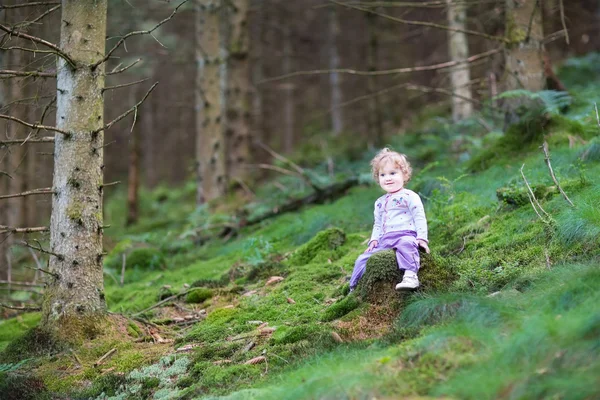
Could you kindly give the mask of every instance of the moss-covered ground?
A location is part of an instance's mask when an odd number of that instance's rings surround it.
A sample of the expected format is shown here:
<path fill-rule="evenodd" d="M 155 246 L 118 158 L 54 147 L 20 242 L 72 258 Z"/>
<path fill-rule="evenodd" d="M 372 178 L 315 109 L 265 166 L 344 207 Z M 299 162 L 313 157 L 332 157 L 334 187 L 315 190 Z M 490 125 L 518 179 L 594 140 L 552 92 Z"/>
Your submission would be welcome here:
<path fill-rule="evenodd" d="M 0 393 L 15 393 L 24 398 L 138 399 L 143 398 L 317 399 L 427 397 L 471 399 L 600 398 L 597 380 L 600 370 L 598 351 L 600 332 L 600 268 L 600 165 L 597 148 L 600 133 L 593 106 L 598 92 L 579 85 L 572 70 L 588 66 L 582 61 L 574 66 L 567 63 L 562 72 L 575 88 L 572 105 L 563 113 L 546 113 L 544 123 L 516 126 L 508 133 L 488 132 L 475 119 L 452 125 L 443 119 L 425 119 L 416 133 L 390 137 L 391 146 L 410 155 L 416 171 L 408 187 L 422 194 L 429 223 L 431 255 L 424 256 L 421 290 L 400 296 L 397 304 L 373 304 L 348 291 L 347 282 L 357 256 L 365 249 L 372 222 L 372 207 L 381 190 L 367 179 L 340 198 L 221 235 L 222 227 L 237 222 L 240 200 L 232 198 L 225 206 L 195 208 L 193 183 L 178 188 L 159 188 L 142 196 L 142 220 L 132 228 L 124 229 L 124 197 L 118 192 L 107 205 L 106 299 L 114 322 L 109 332 L 75 349 L 46 354 L 15 351 L 15 340 L 39 322 L 39 314 L 28 313 L 0 322 L 0 347 L 12 358 L 0 361 Z M 300 178 L 285 177 L 259 187 L 256 199 L 244 207 L 244 215 L 257 215 L 311 190 Z M 327 178 L 326 167 L 311 158 L 311 172 L 322 185 L 355 173 L 369 176 L 368 161 L 373 154 L 352 152 L 352 157 L 338 160 L 338 177 Z M 539 147 L 544 139 L 549 143 L 552 166 L 560 184 L 576 207 L 571 207 L 555 187 Z M 535 188 L 544 211 L 535 211 L 527 196 L 521 169 L 530 185 Z M 484 114 L 487 125 L 500 126 L 500 121 Z M 99 365 L 93 365 L 112 349 L 117 349 Z M 380 259 L 394 261 L 390 254 Z"/>

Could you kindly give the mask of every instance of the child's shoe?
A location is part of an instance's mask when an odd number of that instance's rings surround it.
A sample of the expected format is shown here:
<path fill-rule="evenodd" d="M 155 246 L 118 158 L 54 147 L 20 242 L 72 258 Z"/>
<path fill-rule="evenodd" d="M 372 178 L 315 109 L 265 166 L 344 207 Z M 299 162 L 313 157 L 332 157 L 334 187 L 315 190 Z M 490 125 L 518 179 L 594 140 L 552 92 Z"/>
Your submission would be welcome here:
<path fill-rule="evenodd" d="M 417 275 L 412 275 L 405 274 L 403 278 L 402 282 L 398 283 L 395 288 L 397 290 L 413 290 L 419 287 L 419 281 Z"/>

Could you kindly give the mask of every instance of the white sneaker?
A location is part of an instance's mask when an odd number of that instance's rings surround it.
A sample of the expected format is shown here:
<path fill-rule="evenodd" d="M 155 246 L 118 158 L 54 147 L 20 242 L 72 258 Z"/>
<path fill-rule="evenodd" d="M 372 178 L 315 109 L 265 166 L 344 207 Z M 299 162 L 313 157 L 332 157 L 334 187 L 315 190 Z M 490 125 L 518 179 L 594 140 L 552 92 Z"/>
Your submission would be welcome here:
<path fill-rule="evenodd" d="M 419 287 L 419 281 L 417 276 L 416 275 L 412 275 L 406 276 L 406 274 L 403 278 L 402 282 L 398 283 L 395 288 L 397 290 L 413 290 Z"/>

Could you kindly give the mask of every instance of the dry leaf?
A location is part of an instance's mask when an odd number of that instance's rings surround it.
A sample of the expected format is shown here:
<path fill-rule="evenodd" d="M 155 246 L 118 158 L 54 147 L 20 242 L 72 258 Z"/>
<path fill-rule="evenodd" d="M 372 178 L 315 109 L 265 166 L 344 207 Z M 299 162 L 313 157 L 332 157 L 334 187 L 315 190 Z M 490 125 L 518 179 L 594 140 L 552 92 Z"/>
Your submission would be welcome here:
<path fill-rule="evenodd" d="M 248 365 L 252 365 L 264 362 L 266 361 L 266 357 L 262 356 L 258 356 L 258 357 L 253 358 L 245 362 L 244 364 Z"/>
<path fill-rule="evenodd" d="M 272 334 L 275 330 L 275 328 L 271 327 L 267 327 L 260 330 L 260 332 L 261 335 L 268 335 Z"/>
<path fill-rule="evenodd" d="M 253 290 L 249 291 L 243 294 L 243 296 L 248 297 L 252 295 L 257 293 L 257 290 Z"/>
<path fill-rule="evenodd" d="M 333 331 L 331 333 L 332 338 L 338 343 L 343 343 L 343 339 L 339 336 L 339 334 Z"/>
<path fill-rule="evenodd" d="M 267 287 L 269 285 L 271 285 L 280 282 L 284 280 L 284 278 L 279 276 L 271 276 L 266 282 Z"/>
<path fill-rule="evenodd" d="M 234 305 L 228 305 L 222 308 L 226 309 L 231 309 L 235 307 Z"/>
<path fill-rule="evenodd" d="M 185 318 L 179 317 L 174 317 L 173 320 L 173 322 L 177 322 L 176 323 L 185 321 Z"/>
<path fill-rule="evenodd" d="M 261 323 L 257 328 L 257 329 L 261 330 L 261 329 L 266 327 L 268 326 L 268 322 L 263 322 L 265 323 Z"/>
<path fill-rule="evenodd" d="M 191 320 L 196 318 L 192 315 L 188 315 L 190 314 L 186 315 L 183 318 L 186 320 Z"/>
<path fill-rule="evenodd" d="M 288 303 L 291 304 L 296 304 L 296 303 L 293 299 L 288 297 L 287 300 Z"/>

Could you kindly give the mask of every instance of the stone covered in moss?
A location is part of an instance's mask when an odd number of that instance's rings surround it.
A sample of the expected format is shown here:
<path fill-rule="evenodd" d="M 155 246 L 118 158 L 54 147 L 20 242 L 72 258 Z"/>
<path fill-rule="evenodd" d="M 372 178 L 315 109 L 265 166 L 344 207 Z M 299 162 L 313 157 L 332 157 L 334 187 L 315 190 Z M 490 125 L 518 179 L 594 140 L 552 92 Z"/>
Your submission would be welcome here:
<path fill-rule="evenodd" d="M 198 288 L 189 292 L 186 297 L 186 303 L 201 303 L 205 301 L 213 296 L 213 292 L 211 289 L 205 288 Z"/>
<path fill-rule="evenodd" d="M 395 285 L 402 280 L 403 273 L 399 270 L 396 259 L 394 250 L 388 250 L 375 253 L 371 256 L 367 262 L 366 270 L 358 285 L 357 290 L 361 298 L 366 301 L 373 304 L 389 304 L 398 300 L 399 294 L 395 289 Z"/>
<path fill-rule="evenodd" d="M 346 241 L 346 235 L 340 228 L 330 228 L 318 233 L 308 242 L 299 248 L 291 257 L 290 262 L 295 265 L 304 265 L 316 259 L 323 259 L 324 262 L 327 259 L 335 260 L 339 259 L 342 255 L 339 249 Z"/>
<path fill-rule="evenodd" d="M 432 254 L 428 254 L 421 252 L 420 256 L 421 266 L 418 274 L 420 283 L 420 290 L 434 292 L 448 290 L 452 282 L 456 280 L 457 276 L 454 270 L 445 258 L 435 253 Z"/>
<path fill-rule="evenodd" d="M 343 316 L 347 314 L 357 308 L 361 303 L 360 299 L 353 293 L 352 293 L 347 296 L 341 300 L 333 304 L 326 309 L 321 319 L 325 322 L 334 320 Z"/>

